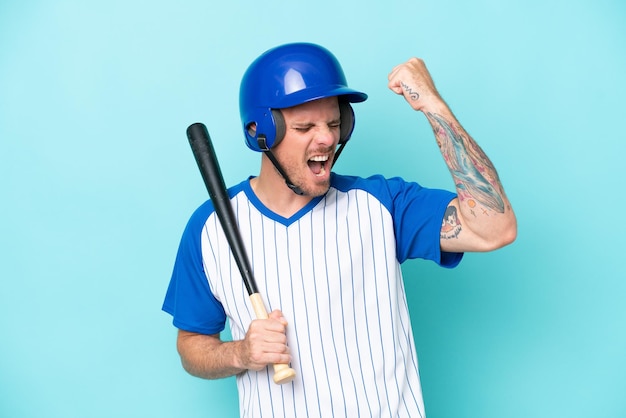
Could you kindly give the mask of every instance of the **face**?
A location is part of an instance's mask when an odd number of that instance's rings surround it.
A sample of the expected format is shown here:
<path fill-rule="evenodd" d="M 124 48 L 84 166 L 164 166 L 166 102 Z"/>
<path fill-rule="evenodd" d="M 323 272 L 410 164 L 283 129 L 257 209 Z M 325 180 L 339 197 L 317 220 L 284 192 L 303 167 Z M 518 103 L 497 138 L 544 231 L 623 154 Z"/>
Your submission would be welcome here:
<path fill-rule="evenodd" d="M 282 166 L 290 180 L 308 196 L 320 196 L 326 193 L 330 185 L 330 171 L 336 148 L 339 140 L 340 128 L 340 113 L 337 98 L 332 97 L 317 100 L 282 110 L 285 121 L 286 129 L 284 139 L 272 150 Z"/>

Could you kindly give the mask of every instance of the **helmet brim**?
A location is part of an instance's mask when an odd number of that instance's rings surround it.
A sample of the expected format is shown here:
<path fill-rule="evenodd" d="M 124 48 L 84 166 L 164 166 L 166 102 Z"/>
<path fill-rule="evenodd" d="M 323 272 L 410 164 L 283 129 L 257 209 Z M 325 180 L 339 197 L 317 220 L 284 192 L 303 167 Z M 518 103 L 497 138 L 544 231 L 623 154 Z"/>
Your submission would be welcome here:
<path fill-rule="evenodd" d="M 329 90 L 328 86 L 322 86 L 319 88 L 312 87 L 283 96 L 280 100 L 275 101 L 270 107 L 276 109 L 281 109 L 293 107 L 307 102 L 330 97 L 341 97 L 351 103 L 356 103 L 365 101 L 369 96 L 365 93 L 351 89 L 344 86 L 338 86 Z"/>

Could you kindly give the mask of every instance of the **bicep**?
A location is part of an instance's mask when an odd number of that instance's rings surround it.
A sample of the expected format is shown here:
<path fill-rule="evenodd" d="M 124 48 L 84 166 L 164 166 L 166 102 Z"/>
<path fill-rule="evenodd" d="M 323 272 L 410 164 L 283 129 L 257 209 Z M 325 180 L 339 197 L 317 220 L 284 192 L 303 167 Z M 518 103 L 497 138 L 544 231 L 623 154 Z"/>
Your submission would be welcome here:
<path fill-rule="evenodd" d="M 452 200 L 448 205 L 444 214 L 440 234 L 440 240 L 441 250 L 447 252 L 460 252 L 481 251 L 484 246 L 483 240 L 475 233 L 471 230 L 463 213 L 460 209 L 460 205 L 458 197 Z"/>

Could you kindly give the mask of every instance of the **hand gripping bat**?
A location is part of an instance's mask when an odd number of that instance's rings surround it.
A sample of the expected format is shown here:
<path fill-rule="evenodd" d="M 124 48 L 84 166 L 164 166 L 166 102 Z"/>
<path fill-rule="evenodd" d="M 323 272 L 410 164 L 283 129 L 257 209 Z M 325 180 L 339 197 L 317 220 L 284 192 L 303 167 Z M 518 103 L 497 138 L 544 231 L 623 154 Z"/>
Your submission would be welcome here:
<path fill-rule="evenodd" d="M 253 307 L 257 319 L 268 319 L 268 314 L 257 288 L 250 265 L 237 224 L 214 148 L 205 125 L 201 123 L 194 123 L 187 128 L 187 136 L 195 158 L 219 220 L 234 257 Z M 273 379 L 276 384 L 282 384 L 292 381 L 295 376 L 295 370 L 290 368 L 288 364 L 273 364 L 274 374 Z"/>

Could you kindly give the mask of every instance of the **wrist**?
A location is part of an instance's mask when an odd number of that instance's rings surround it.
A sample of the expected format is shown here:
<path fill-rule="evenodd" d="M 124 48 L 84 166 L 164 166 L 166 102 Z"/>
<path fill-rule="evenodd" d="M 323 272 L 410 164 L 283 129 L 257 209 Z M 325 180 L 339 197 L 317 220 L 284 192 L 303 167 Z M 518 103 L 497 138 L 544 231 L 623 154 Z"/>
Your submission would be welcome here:
<path fill-rule="evenodd" d="M 245 351 L 244 347 L 244 340 L 234 341 L 229 344 L 232 346 L 226 348 L 230 354 L 230 360 L 229 362 L 233 368 L 243 371 L 247 370 L 246 362 L 244 356 Z"/>
<path fill-rule="evenodd" d="M 445 102 L 439 95 L 433 94 L 433 95 L 421 97 L 422 103 L 420 110 L 421 111 L 426 114 L 438 114 L 442 115 L 450 113 L 448 106 Z"/>

